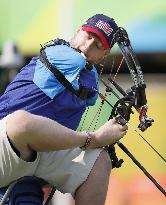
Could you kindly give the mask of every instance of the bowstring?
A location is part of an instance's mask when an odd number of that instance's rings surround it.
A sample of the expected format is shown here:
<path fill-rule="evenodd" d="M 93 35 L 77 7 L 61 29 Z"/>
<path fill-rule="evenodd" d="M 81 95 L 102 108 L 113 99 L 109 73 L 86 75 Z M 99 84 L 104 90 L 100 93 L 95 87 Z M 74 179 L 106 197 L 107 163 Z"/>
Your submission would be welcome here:
<path fill-rule="evenodd" d="M 123 116 L 119 115 L 124 119 L 122 120 L 125 120 L 127 125 L 129 125 L 132 129 L 132 130 L 138 134 L 144 141 L 157 155 L 165 162 L 166 162 L 166 159 L 158 152 L 156 148 L 153 147 L 155 146 L 153 146 L 143 137 L 144 136 L 139 133 L 141 132 L 138 132 L 136 128 L 128 121 L 126 121 L 126 120 Z M 104 101 L 110 105 L 110 102 L 109 104 L 107 100 L 103 98 Z"/>
<path fill-rule="evenodd" d="M 93 131 L 94 131 L 97 125 L 101 111 L 104 104 L 104 102 L 103 98 L 101 98 L 102 100 L 98 109 L 97 110 L 96 114 L 95 115 L 91 121 L 91 122 L 87 130 L 88 132 L 92 126 L 95 120 L 94 128 L 93 126 Z M 100 80 L 103 73 L 104 68 L 106 61 L 106 56 L 103 61 L 103 63 L 99 64 L 99 65 L 101 69 L 99 76 L 99 78 Z M 116 77 L 119 71 L 124 59 L 124 56 L 121 61 L 115 74 L 113 79 L 115 80 Z M 115 66 L 115 59 L 113 55 L 113 57 L 112 64 L 110 74 L 111 76 L 111 72 L 112 73 Z M 105 95 L 101 95 L 106 99 L 107 97 L 108 96 L 106 90 L 104 94 Z M 89 108 L 86 113 L 86 115 L 83 121 L 85 124 L 85 118 L 86 118 L 89 111 Z M 100 97 L 100 93 L 98 93 L 99 95 Z M 82 124 L 82 126 L 81 129 L 83 126 Z"/>
<path fill-rule="evenodd" d="M 89 107 L 88 106 L 85 112 L 84 116 L 82 120 L 82 122 L 79 129 L 81 132 L 85 123 L 85 121 L 89 111 Z"/>
<path fill-rule="evenodd" d="M 104 102 L 103 98 L 99 106 L 99 107 L 96 112 L 89 125 L 87 129 L 88 132 L 91 128 L 95 120 L 96 118 L 96 120 L 93 130 L 94 131 L 98 122 L 99 116 L 101 112 Z M 86 111 L 83 118 L 82 123 L 79 129 L 81 132 L 85 123 L 85 121 L 88 115 L 88 113 L 90 109 L 90 108 L 89 106 L 86 110 Z M 99 64 L 101 71 L 100 69 L 99 78 L 100 79 L 103 72 L 106 60 L 106 56 L 103 60 L 103 61 L 104 62 Z M 98 83 L 99 85 L 99 80 L 97 83 L 97 86 L 99 86 Z M 107 94 L 105 91 L 105 98 Z M 95 90 L 97 89 L 92 89 Z"/>
<path fill-rule="evenodd" d="M 98 109 L 90 124 L 87 131 L 89 131 L 93 124 L 94 123 L 93 131 L 94 131 L 97 125 L 101 111 L 104 104 L 104 100 L 102 100 Z M 94 122 L 95 119 L 95 124 Z"/>
<path fill-rule="evenodd" d="M 97 118 L 96 122 L 95 123 L 94 129 L 95 129 L 98 122 L 99 116 L 101 112 L 104 102 L 107 102 L 108 103 L 106 99 L 107 97 L 107 92 L 105 92 L 104 96 L 104 100 L 103 97 L 100 105 L 88 128 L 88 130 L 90 129 L 95 119 Z M 127 124 L 131 127 L 133 131 L 137 133 L 137 135 L 139 135 L 150 148 L 165 162 L 166 162 L 166 159 L 151 145 L 137 130 L 131 123 L 127 122 Z M 121 67 L 124 60 L 124 58 L 123 56 L 119 65 L 113 78 L 112 82 L 114 82 Z M 111 65 L 110 75 L 111 77 L 114 68 L 115 66 L 115 62 L 114 57 L 113 55 L 112 67 Z M 103 72 L 105 62 L 105 58 L 103 64 L 100 64 L 101 67 L 101 71 L 99 75 L 99 79 L 100 79 Z M 85 123 L 85 120 L 89 111 L 89 107 L 88 107 L 84 117 L 83 122 L 81 128 L 82 131 L 83 124 Z M 123 118 L 122 115 L 121 117 Z"/>
<path fill-rule="evenodd" d="M 119 65 L 113 78 L 112 82 L 114 82 L 118 74 L 124 60 L 124 58 L 123 56 Z M 111 73 L 113 70 L 111 69 L 110 76 L 111 78 Z M 113 59 L 114 59 L 114 58 L 113 57 Z M 113 68 L 113 67 L 112 66 L 112 68 Z"/>
<path fill-rule="evenodd" d="M 102 108 L 104 104 L 104 102 L 103 98 L 99 106 L 99 107 L 96 112 L 95 115 L 91 121 L 87 129 L 88 132 L 91 128 L 95 120 L 95 126 L 94 124 L 93 131 L 94 131 L 97 125 L 100 113 L 101 113 Z M 101 71 L 100 69 L 99 78 L 100 80 L 103 73 L 104 68 L 106 61 L 106 55 L 104 59 L 103 58 L 103 63 L 101 63 L 99 64 Z M 86 111 L 84 115 L 84 119 L 83 117 L 82 123 L 80 127 L 80 131 L 82 131 L 86 119 L 90 108 L 88 107 L 86 110 Z M 117 75 L 124 60 L 124 58 L 123 56 L 119 65 L 113 78 L 113 82 L 115 80 Z M 115 67 L 115 58 L 113 55 L 113 57 L 110 73 L 110 77 Z M 107 98 L 107 93 L 105 90 L 104 97 L 105 98 Z M 99 84 L 99 81 L 98 82 Z"/>
<path fill-rule="evenodd" d="M 155 149 L 157 148 L 155 148 L 143 137 L 144 136 L 139 133 L 141 132 L 138 132 L 136 128 L 129 122 L 126 123 L 131 127 L 133 131 L 137 133 L 137 135 L 139 135 L 143 140 L 156 154 L 165 162 L 166 162 L 166 159 Z M 124 58 L 123 56 L 119 65 L 113 78 L 111 79 L 113 79 L 111 83 L 113 83 L 115 80 L 121 67 L 124 60 Z M 111 75 L 115 66 L 115 62 L 114 57 L 113 55 L 113 61 L 110 72 L 110 78 L 111 76 Z M 122 116 L 121 117 L 125 120 Z"/>
<path fill-rule="evenodd" d="M 148 146 L 161 158 L 165 163 L 166 161 L 166 159 L 156 150 L 157 149 L 153 147 L 143 136 L 144 135 L 139 134 L 141 133 L 137 131 L 137 130 L 131 123 L 127 122 L 127 123 L 132 129 L 134 131 L 142 138 L 144 142 L 148 144 Z"/>

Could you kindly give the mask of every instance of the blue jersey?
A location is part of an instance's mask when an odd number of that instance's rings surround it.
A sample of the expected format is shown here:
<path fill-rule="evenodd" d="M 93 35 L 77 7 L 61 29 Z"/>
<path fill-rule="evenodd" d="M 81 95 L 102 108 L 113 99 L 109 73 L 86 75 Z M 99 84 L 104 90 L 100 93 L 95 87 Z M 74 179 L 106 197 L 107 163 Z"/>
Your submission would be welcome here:
<path fill-rule="evenodd" d="M 82 100 L 76 96 L 72 92 L 68 90 L 60 83 L 49 69 L 43 65 L 38 57 L 33 57 L 29 64 L 24 67 L 17 75 L 15 79 L 9 84 L 5 92 L 0 98 L 0 119 L 13 112 L 20 109 L 28 111 L 35 114 L 47 117 L 58 122 L 63 125 L 67 127 L 75 130 L 78 126 L 82 116 L 87 106 L 94 104 L 97 98 L 97 93 L 92 94 L 91 98 L 86 100 Z M 79 88 L 79 83 L 83 84 L 87 89 L 95 88 L 98 89 L 98 77 L 95 67 L 91 70 L 85 69 L 86 59 L 78 52 L 71 48 L 66 45 L 57 45 L 46 48 L 46 54 L 49 61 L 59 69 L 72 84 L 75 89 Z"/>

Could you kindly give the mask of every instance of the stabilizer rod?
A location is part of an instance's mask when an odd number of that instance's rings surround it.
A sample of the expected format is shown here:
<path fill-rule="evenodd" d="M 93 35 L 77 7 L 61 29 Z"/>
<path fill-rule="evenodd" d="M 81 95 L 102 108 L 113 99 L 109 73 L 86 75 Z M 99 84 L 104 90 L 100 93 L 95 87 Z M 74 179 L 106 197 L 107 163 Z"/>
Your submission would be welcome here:
<path fill-rule="evenodd" d="M 132 160 L 143 172 L 152 182 L 160 191 L 162 193 L 166 196 L 166 189 L 165 191 L 163 187 L 161 187 L 161 186 L 149 173 L 140 163 L 127 148 L 122 143 L 118 141 L 117 144 Z"/>

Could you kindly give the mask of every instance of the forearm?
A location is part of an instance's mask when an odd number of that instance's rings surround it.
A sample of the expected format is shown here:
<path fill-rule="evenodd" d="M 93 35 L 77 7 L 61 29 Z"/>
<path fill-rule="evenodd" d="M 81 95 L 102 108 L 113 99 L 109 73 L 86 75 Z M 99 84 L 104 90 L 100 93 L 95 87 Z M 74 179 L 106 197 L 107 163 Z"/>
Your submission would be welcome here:
<path fill-rule="evenodd" d="M 88 148 L 104 147 L 106 145 L 114 143 L 116 141 L 117 137 L 114 138 L 109 131 L 105 132 L 106 137 L 105 135 L 104 137 L 105 124 L 99 129 L 93 132 L 89 132 L 89 134 L 85 132 L 81 132 L 75 131 L 66 127 L 62 125 L 57 122 L 47 118 L 35 115 L 32 115 L 31 121 L 28 125 L 27 131 L 25 132 L 25 136 L 27 136 L 27 140 L 33 149 L 37 151 L 45 151 L 58 150 L 74 148 L 78 147 L 82 147 L 85 143 L 87 139 L 88 135 L 91 139 Z M 104 139 L 107 138 L 109 139 Z"/>
<path fill-rule="evenodd" d="M 74 131 L 50 119 L 43 117 L 31 114 L 25 111 L 17 111 L 12 114 L 7 123 L 7 133 L 12 142 L 16 147 L 20 151 L 25 155 L 29 155 L 29 151 L 35 150 L 36 151 L 47 151 L 67 149 L 79 147 L 82 147 L 85 143 L 87 139 L 87 134 L 84 132 L 80 132 Z M 119 125 L 115 120 L 111 120 L 105 123 L 105 124 L 95 131 L 90 133 L 91 139 L 89 145 L 88 143 L 88 148 L 105 147 L 103 146 L 109 145 L 115 142 L 125 135 L 127 131 L 127 127 Z"/>
<path fill-rule="evenodd" d="M 33 114 L 32 119 L 33 122 L 29 124 L 28 132 L 26 133 L 28 141 L 31 143 L 31 147 L 35 150 L 40 151 L 46 151 L 57 150 L 73 148 L 82 146 L 85 142 L 86 136 L 85 134 L 80 132 L 74 131 L 54 121 L 47 118 L 45 118 L 38 116 L 34 115 Z"/>

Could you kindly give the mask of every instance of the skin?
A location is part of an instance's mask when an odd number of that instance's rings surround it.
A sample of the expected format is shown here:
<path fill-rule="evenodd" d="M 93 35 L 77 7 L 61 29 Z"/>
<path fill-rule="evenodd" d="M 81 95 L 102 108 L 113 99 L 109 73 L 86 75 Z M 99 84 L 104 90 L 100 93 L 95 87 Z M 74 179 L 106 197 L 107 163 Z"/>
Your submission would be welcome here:
<path fill-rule="evenodd" d="M 20 152 L 20 156 L 23 160 L 28 161 L 31 157 L 34 150 L 37 152 L 58 150 L 74 148 L 83 146 L 87 138 L 87 134 L 84 132 L 79 132 L 71 130 L 52 120 L 44 117 L 38 116 L 22 110 L 18 110 L 11 114 L 7 121 L 7 132 L 8 136 L 13 144 Z M 104 203 L 107 191 L 109 178 L 112 166 L 108 155 L 105 150 L 103 150 L 96 161 L 93 168 L 90 173 L 86 181 L 76 190 L 75 197 L 75 205 L 103 205 Z M 71 40 L 70 44 L 72 48 L 80 49 L 84 54 L 89 62 L 93 64 L 99 63 L 101 61 L 108 55 L 109 51 L 104 48 L 99 38 L 95 35 L 91 33 L 84 31 L 80 28 L 77 32 L 75 36 Z M 92 139 L 88 149 L 93 148 L 101 147 L 112 144 L 123 137 L 127 132 L 127 125 L 123 126 L 117 123 L 115 119 L 111 119 L 102 126 L 95 131 L 90 133 Z"/>
<path fill-rule="evenodd" d="M 14 145 L 21 153 L 21 158 L 28 161 L 31 157 L 34 150 L 38 152 L 58 150 L 79 147 L 83 146 L 87 137 L 86 133 L 79 132 L 69 129 L 50 119 L 43 117 L 34 115 L 22 110 L 14 112 L 8 120 L 7 125 L 7 132 L 8 136 Z M 79 49 L 83 52 L 89 61 L 94 64 L 100 61 L 108 55 L 109 51 L 104 48 L 99 38 L 95 35 L 89 32 L 84 31 L 80 28 L 76 34 L 73 38 L 70 43 L 72 47 Z M 127 126 L 122 126 L 117 123 L 114 119 L 111 119 L 102 126 L 97 130 L 90 133 L 93 139 L 92 140 L 89 147 L 90 148 L 102 147 L 115 142 L 125 135 L 127 131 Z"/>
<path fill-rule="evenodd" d="M 73 47 L 82 51 L 87 58 L 88 61 L 92 64 L 96 64 L 102 61 L 108 54 L 110 50 L 108 49 L 106 50 L 103 45 L 100 39 L 95 34 L 90 32 L 84 31 L 80 28 L 77 32 L 73 39 L 72 39 L 70 43 L 71 47 Z"/>
<path fill-rule="evenodd" d="M 7 122 L 7 133 L 14 146 L 20 151 L 21 158 L 27 161 L 30 159 L 32 154 L 34 150 L 38 152 L 51 151 L 57 150 L 70 149 L 83 146 L 87 137 L 86 133 L 74 131 L 52 120 L 45 117 L 38 116 L 22 110 L 13 112 Z M 94 132 L 90 132 L 91 137 L 92 135 L 92 140 L 88 148 L 93 148 L 102 147 L 107 145 L 112 144 L 121 138 L 126 134 L 127 130 L 127 126 L 122 126 L 115 121 L 115 119 L 111 119 L 98 129 Z"/>
<path fill-rule="evenodd" d="M 9 137 L 13 143 L 15 147 L 19 150 L 21 154 L 21 158 L 25 160 L 29 160 L 33 151 L 49 151 L 80 147 L 84 144 L 87 137 L 86 133 L 77 132 L 67 128 L 52 120 L 39 116 L 33 115 L 24 111 L 16 111 L 11 117 L 8 121 L 7 128 L 7 132 Z M 109 50 L 104 49 L 102 43 L 98 37 L 94 34 L 89 32 L 84 31 L 80 28 L 76 34 L 70 42 L 71 46 L 82 51 L 89 61 L 93 64 L 99 62 L 109 54 Z M 121 126 L 113 119 L 106 123 L 97 130 L 90 133 L 93 138 L 89 147 L 90 148 L 102 147 L 113 143 L 118 140 L 125 135 L 127 130 L 127 126 Z M 14 125 L 17 124 L 17 126 Z"/>

